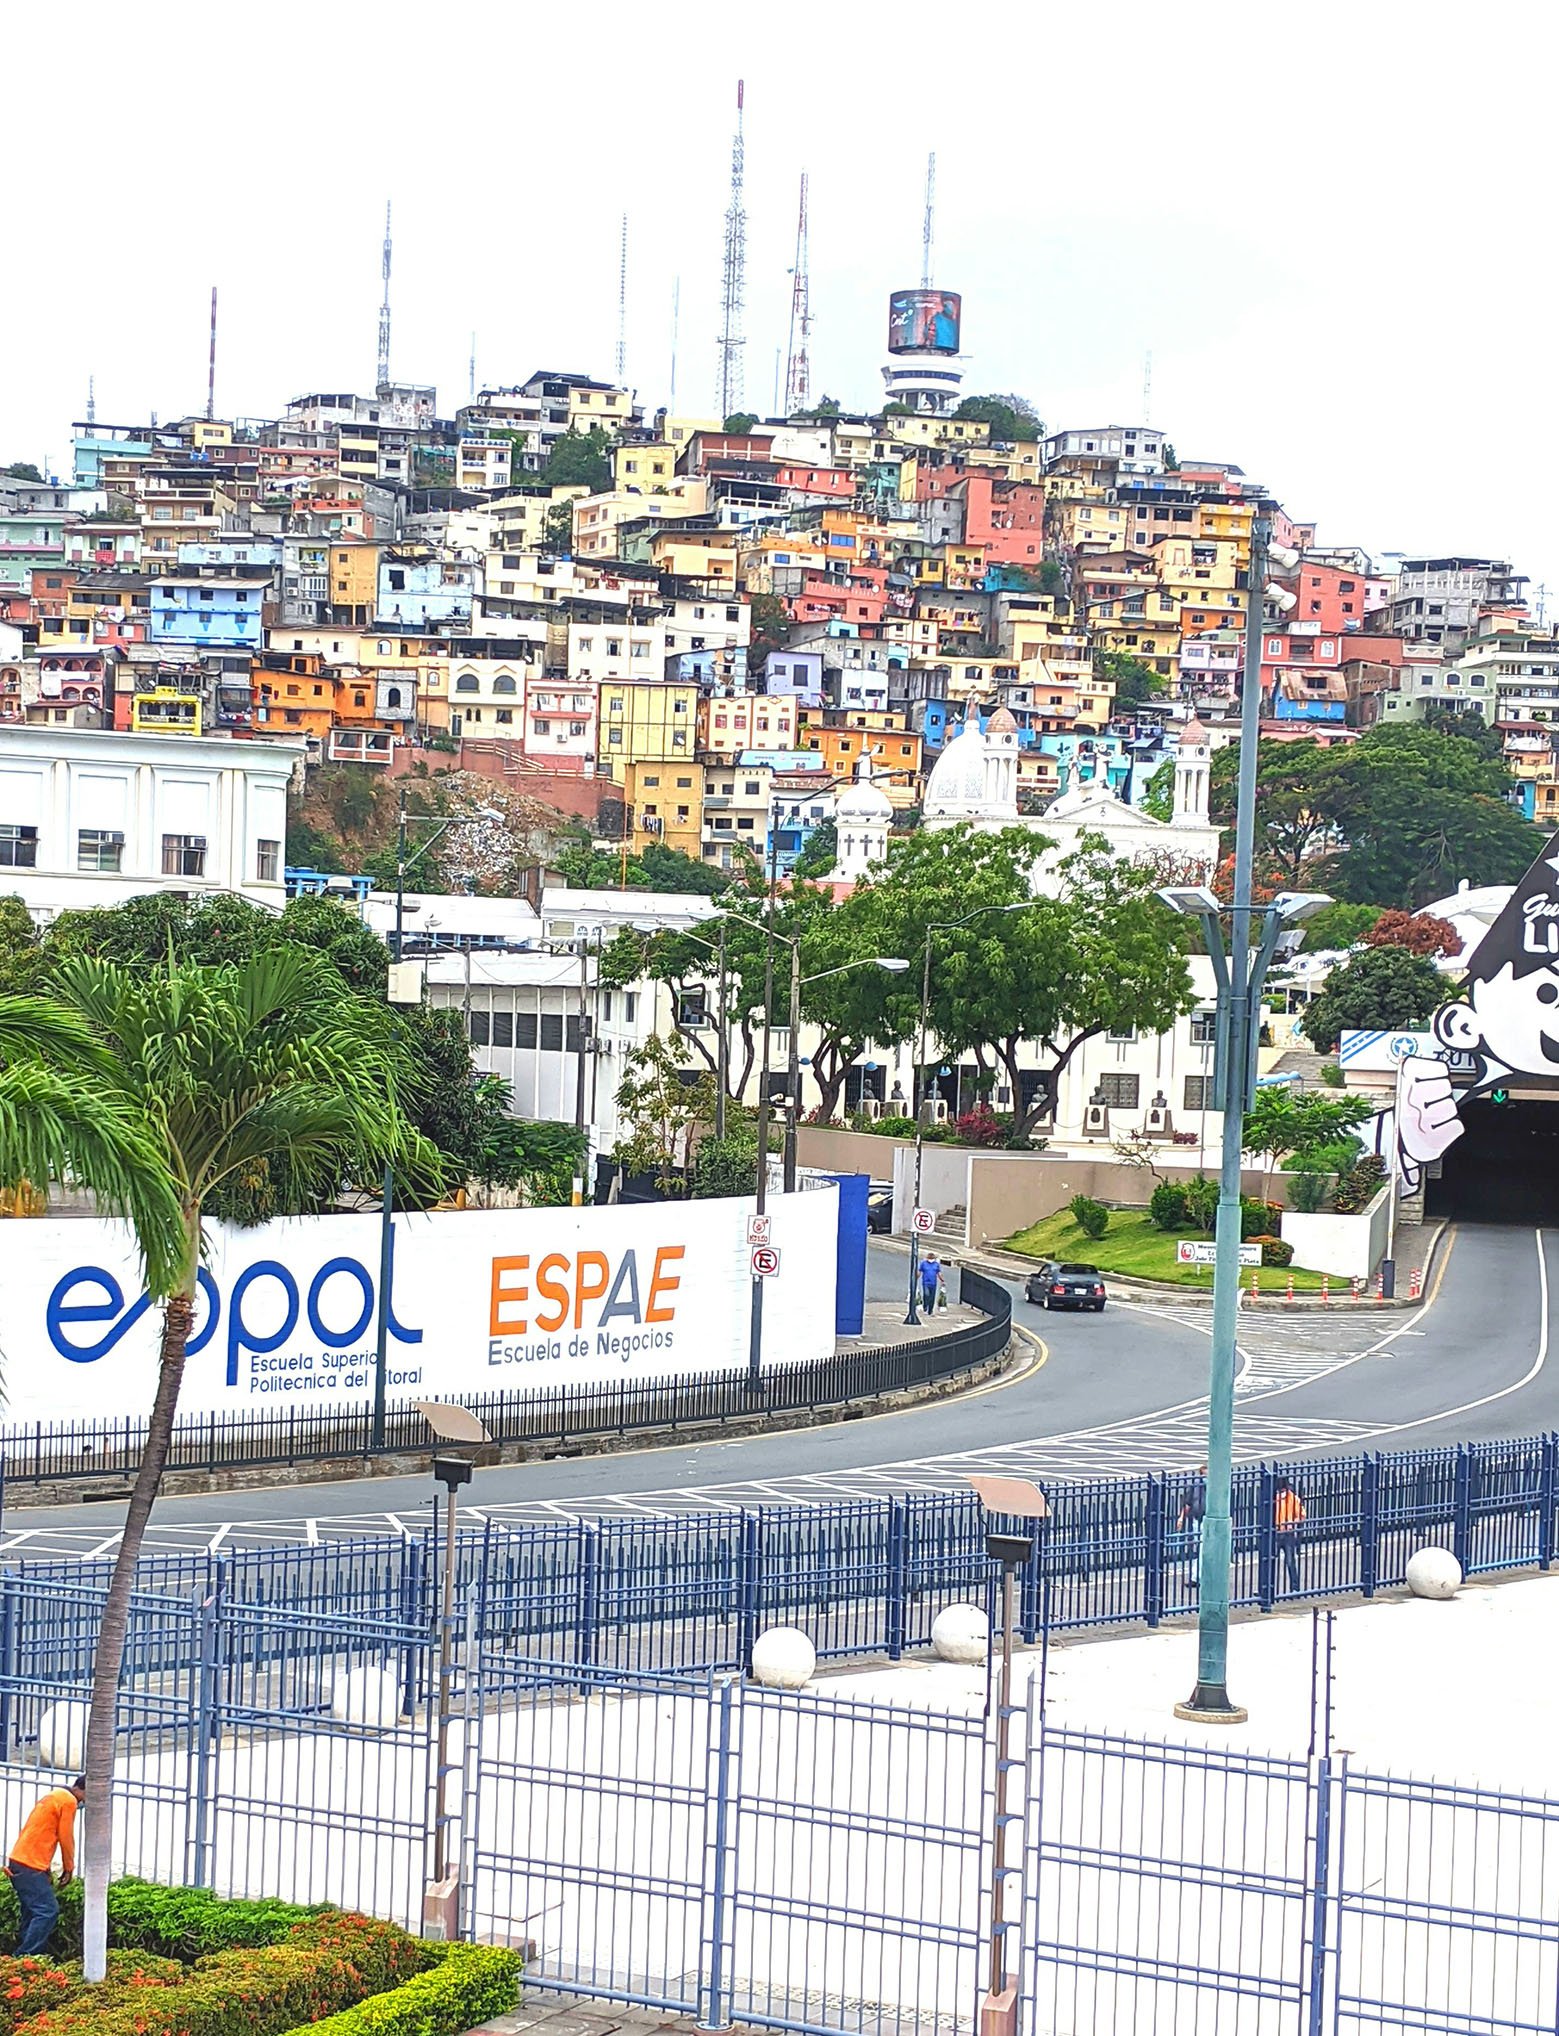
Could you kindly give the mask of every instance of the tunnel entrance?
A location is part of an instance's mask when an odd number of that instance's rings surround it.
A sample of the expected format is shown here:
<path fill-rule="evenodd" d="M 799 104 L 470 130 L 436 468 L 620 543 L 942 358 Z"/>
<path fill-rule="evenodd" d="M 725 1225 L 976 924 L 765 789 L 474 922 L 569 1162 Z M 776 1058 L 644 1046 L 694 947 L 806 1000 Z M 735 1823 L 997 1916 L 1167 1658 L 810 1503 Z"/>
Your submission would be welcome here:
<path fill-rule="evenodd" d="M 1460 1113 L 1466 1131 L 1443 1157 L 1441 1177 L 1426 1182 L 1426 1215 L 1487 1222 L 1518 1222 L 1535 1225 L 1559 1224 L 1559 1092 L 1535 1099 L 1528 1090 L 1501 1103 L 1482 1097 L 1465 1102 Z"/>

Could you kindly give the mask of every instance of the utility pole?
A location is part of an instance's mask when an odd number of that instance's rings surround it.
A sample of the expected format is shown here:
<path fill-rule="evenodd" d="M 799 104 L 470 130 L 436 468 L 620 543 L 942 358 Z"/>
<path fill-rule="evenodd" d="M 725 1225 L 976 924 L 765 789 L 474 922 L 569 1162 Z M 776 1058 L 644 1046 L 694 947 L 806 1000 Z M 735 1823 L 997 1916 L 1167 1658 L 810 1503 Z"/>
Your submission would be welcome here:
<path fill-rule="evenodd" d="M 928 153 L 925 188 L 921 287 L 926 290 L 931 287 L 932 275 L 936 173 L 936 157 L 934 151 Z"/>
<path fill-rule="evenodd" d="M 809 357 L 809 339 L 811 324 L 809 284 L 808 209 L 808 173 L 804 169 L 801 173 L 796 243 L 785 384 L 784 415 L 788 417 L 807 407 L 810 388 Z"/>
<path fill-rule="evenodd" d="M 737 116 L 732 145 L 729 201 L 725 221 L 722 290 L 722 325 L 719 346 L 718 406 L 721 419 L 740 409 L 743 395 L 743 378 L 746 215 L 744 201 L 745 150 L 743 124 L 744 80 L 737 80 Z"/>
<path fill-rule="evenodd" d="M 206 410 L 206 421 L 214 420 L 214 404 L 216 363 L 218 292 L 214 284 L 211 292 L 208 375 L 208 390 Z"/>
<path fill-rule="evenodd" d="M 383 291 L 378 327 L 376 388 L 388 384 L 390 376 L 390 335 L 391 331 L 390 288 L 392 253 L 391 226 L 391 205 L 387 200 L 384 239 L 382 249 L 382 273 Z"/>

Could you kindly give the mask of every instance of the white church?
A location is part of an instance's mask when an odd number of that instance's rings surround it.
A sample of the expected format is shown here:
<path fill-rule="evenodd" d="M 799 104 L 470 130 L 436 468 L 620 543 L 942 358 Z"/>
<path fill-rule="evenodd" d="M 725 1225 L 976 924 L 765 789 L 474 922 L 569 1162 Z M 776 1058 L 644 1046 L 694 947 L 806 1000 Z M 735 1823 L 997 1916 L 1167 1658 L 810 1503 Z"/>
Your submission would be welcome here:
<path fill-rule="evenodd" d="M 971 713 L 933 766 L 926 785 L 922 824 L 933 829 L 967 823 L 982 832 L 1020 826 L 1053 842 L 1035 867 L 1035 888 L 1042 892 L 1060 862 L 1077 847 L 1083 835 L 1102 836 L 1116 855 L 1156 870 L 1163 881 L 1181 884 L 1211 881 L 1219 860 L 1219 831 L 1210 821 L 1211 736 L 1200 720 L 1192 719 L 1183 730 L 1175 758 L 1172 818 L 1165 822 L 1122 801 L 1092 769 L 1080 770 L 1076 783 L 1064 788 L 1039 817 L 1020 816 L 1017 803 L 1018 724 L 1009 709 L 998 708 L 983 731 Z M 832 882 L 852 885 L 885 858 L 894 810 L 874 777 L 871 759 L 863 754 L 855 778 L 836 795 L 837 860 Z"/>

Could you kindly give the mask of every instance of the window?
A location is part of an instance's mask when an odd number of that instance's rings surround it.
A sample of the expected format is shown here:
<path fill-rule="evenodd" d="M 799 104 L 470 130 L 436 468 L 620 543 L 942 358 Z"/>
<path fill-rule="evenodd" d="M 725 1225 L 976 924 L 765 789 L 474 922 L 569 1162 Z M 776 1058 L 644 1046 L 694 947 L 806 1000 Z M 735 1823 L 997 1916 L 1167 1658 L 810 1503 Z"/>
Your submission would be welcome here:
<path fill-rule="evenodd" d="M 534 1050 L 537 1043 L 537 1021 L 536 1016 L 534 1012 L 519 1014 L 516 1020 L 516 1045 L 522 1049 Z"/>
<path fill-rule="evenodd" d="M 1140 1077 L 1135 1074 L 1108 1073 L 1100 1076 L 1099 1087 L 1104 1103 L 1112 1109 L 1136 1109 L 1139 1101 Z"/>
<path fill-rule="evenodd" d="M 624 993 L 624 1018 L 626 1023 L 630 1025 L 635 1023 L 638 999 L 638 992 L 628 991 Z"/>
<path fill-rule="evenodd" d="M 514 1014 L 510 1012 L 493 1012 L 492 1017 L 492 1044 L 496 1047 L 512 1047 L 514 1043 Z"/>
<path fill-rule="evenodd" d="M 1137 1035 L 1135 1026 L 1128 1026 L 1124 1028 L 1111 1028 L 1107 1033 L 1107 1039 L 1113 1043 L 1134 1043 Z"/>
<path fill-rule="evenodd" d="M 565 1032 L 565 1051 L 574 1056 L 583 1053 L 583 1030 L 578 1014 L 572 1014 L 567 1017 Z"/>
<path fill-rule="evenodd" d="M 0 824 L 0 866 L 36 868 L 38 830 L 35 825 Z"/>
<path fill-rule="evenodd" d="M 490 1021 L 488 1012 L 472 1011 L 469 1017 L 469 1031 L 471 1043 L 475 1045 L 488 1045 L 490 1035 Z"/>
<path fill-rule="evenodd" d="M 281 843 L 275 839 L 262 838 L 257 841 L 256 858 L 256 880 L 260 882 L 277 882 L 281 874 Z"/>
<path fill-rule="evenodd" d="M 542 1051 L 559 1052 L 563 1050 L 563 1018 L 561 1013 L 555 1014 L 542 1014 L 540 1021 L 540 1047 Z"/>
<path fill-rule="evenodd" d="M 1191 1016 L 1190 1034 L 1191 1042 L 1197 1045 L 1212 1045 L 1216 1042 L 1217 1024 L 1216 1011 L 1198 1011 Z"/>
<path fill-rule="evenodd" d="M 165 834 L 162 839 L 162 872 L 165 876 L 188 877 L 199 877 L 203 875 L 206 852 L 206 839 L 202 836 L 175 834 Z"/>
<path fill-rule="evenodd" d="M 1201 1112 L 1215 1107 L 1212 1077 L 1203 1075 L 1188 1075 L 1184 1081 L 1183 1108 L 1189 1112 Z"/>
<path fill-rule="evenodd" d="M 83 829 L 78 832 L 78 871 L 102 874 L 117 874 L 121 871 L 124 837 L 121 831 Z"/>
<path fill-rule="evenodd" d="M 613 1016 L 613 992 L 609 990 L 602 992 L 601 999 L 603 1021 L 610 1023 Z"/>

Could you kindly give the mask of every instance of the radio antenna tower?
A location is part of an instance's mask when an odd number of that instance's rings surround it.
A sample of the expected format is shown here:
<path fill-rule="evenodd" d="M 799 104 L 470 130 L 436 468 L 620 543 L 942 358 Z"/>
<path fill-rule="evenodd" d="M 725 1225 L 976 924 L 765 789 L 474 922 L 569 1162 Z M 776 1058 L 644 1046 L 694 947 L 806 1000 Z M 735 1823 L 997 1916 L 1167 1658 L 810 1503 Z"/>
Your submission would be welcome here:
<path fill-rule="evenodd" d="M 677 364 L 680 312 L 680 275 L 673 280 L 669 393 L 669 412 L 675 415 L 676 397 Z"/>
<path fill-rule="evenodd" d="M 218 287 L 212 286 L 211 297 L 208 377 L 208 390 L 206 410 L 206 419 L 209 423 L 214 417 L 214 403 L 216 367 Z"/>
<path fill-rule="evenodd" d="M 90 425 L 95 424 L 95 375 L 89 375 L 89 383 L 86 414 L 86 422 Z"/>
<path fill-rule="evenodd" d="M 626 304 L 628 249 L 628 216 L 626 212 L 622 215 L 621 226 L 617 334 L 615 364 L 618 386 L 625 386 L 626 353 Z"/>
<path fill-rule="evenodd" d="M 926 174 L 923 230 L 922 289 L 930 289 L 932 280 L 936 170 L 936 157 L 934 151 L 928 153 Z"/>
<path fill-rule="evenodd" d="M 379 315 L 377 353 L 377 387 L 387 384 L 390 378 L 390 337 L 391 325 L 390 302 L 390 286 L 392 251 L 391 228 L 391 205 L 387 200 L 385 231 L 382 252 L 383 295 Z"/>
<path fill-rule="evenodd" d="M 1145 356 L 1142 421 L 1145 427 L 1151 423 L 1152 370 L 1152 353 L 1149 349 Z"/>
<path fill-rule="evenodd" d="M 743 313 L 745 286 L 744 134 L 743 130 L 744 80 L 737 80 L 737 118 L 732 142 L 730 200 L 725 222 L 722 300 L 722 326 L 719 347 L 719 412 L 722 419 L 741 408 L 743 392 Z"/>
<path fill-rule="evenodd" d="M 805 170 L 801 171 L 796 244 L 783 414 L 788 418 L 808 406 L 810 386 L 809 356 L 810 314 L 808 228 L 808 174 Z"/>
<path fill-rule="evenodd" d="M 471 335 L 469 362 L 469 378 L 468 385 L 470 398 L 474 399 L 476 392 L 476 334 L 474 330 Z"/>

